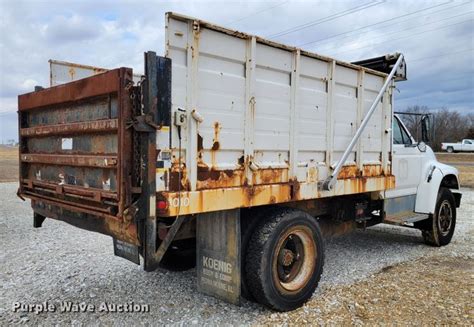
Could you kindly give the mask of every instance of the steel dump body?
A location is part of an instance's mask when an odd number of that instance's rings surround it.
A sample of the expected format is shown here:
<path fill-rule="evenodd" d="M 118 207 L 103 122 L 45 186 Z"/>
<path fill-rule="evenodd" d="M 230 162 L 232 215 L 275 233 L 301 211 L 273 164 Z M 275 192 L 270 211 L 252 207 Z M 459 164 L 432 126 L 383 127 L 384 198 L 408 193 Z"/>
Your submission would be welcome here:
<path fill-rule="evenodd" d="M 392 87 L 383 88 L 394 83 L 386 73 L 343 62 L 169 12 L 166 17 L 166 54 L 163 58 L 150 51 L 145 54 L 145 72 L 141 78 L 128 68 L 111 70 L 51 60 L 51 88 L 19 96 L 20 174 L 19 196 L 30 197 L 39 226 L 43 217 L 61 219 L 80 227 L 111 235 L 116 239 L 142 247 L 153 257 L 160 242 L 157 237 L 159 219 L 273 204 L 279 204 L 345 195 L 364 193 L 383 199 L 383 191 L 396 186 L 391 166 Z M 328 190 L 321 186 L 333 174 L 344 152 L 349 153 L 333 187 Z M 372 106 L 375 110 L 352 150 L 347 152 L 348 146 Z M 383 93 L 381 101 L 373 101 Z"/>
<path fill-rule="evenodd" d="M 174 216 L 178 214 L 188 214 L 333 196 L 386 190 L 395 187 L 390 165 L 392 104 L 390 86 L 385 92 L 368 124 L 341 171 L 334 189 L 330 191 L 321 190 L 320 184 L 327 178 L 347 147 L 385 81 L 388 74 L 345 63 L 180 15 L 169 13 L 166 19 L 166 56 L 172 60 L 172 113 L 181 109 L 188 118 L 181 128 L 181 154 L 179 150 L 179 129 L 174 124 L 157 132 L 158 161 L 170 169 L 157 169 L 157 192 L 169 205 L 166 210 L 159 211 L 158 216 Z"/>

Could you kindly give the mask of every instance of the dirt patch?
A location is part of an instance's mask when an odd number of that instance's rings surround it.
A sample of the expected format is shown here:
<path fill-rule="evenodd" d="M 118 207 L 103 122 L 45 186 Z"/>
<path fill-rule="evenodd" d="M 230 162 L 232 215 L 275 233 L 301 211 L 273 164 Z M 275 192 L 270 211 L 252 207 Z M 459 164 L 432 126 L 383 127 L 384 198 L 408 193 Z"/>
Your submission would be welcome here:
<path fill-rule="evenodd" d="M 328 324 L 343 325 L 356 324 L 383 325 L 387 324 L 402 325 L 430 325 L 434 323 L 441 325 L 474 325 L 474 303 L 472 299 L 472 291 L 474 287 L 474 259 L 470 258 L 436 256 L 425 258 L 388 267 L 366 280 L 347 286 L 329 287 L 311 300 L 303 307 L 292 312 L 279 314 L 275 313 L 269 315 L 261 323 L 266 324 Z"/>
<path fill-rule="evenodd" d="M 12 147 L 0 146 L 0 182 L 5 182 L 18 181 L 19 172 L 18 171 L 18 147 Z"/>

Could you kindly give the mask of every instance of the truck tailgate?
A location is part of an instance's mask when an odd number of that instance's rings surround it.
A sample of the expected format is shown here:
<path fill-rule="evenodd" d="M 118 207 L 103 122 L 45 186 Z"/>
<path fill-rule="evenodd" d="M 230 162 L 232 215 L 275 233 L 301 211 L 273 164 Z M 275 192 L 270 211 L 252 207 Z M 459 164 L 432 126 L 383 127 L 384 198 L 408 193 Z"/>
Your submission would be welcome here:
<path fill-rule="evenodd" d="M 80 227 L 99 231 L 136 244 L 137 240 L 136 227 L 129 224 L 128 217 L 132 203 L 132 149 L 133 129 L 125 126 L 132 116 L 129 90 L 132 84 L 132 70 L 128 68 L 120 68 L 87 78 L 66 84 L 19 96 L 20 180 L 19 195 L 31 198 L 33 208 L 42 215 L 68 221 Z"/>

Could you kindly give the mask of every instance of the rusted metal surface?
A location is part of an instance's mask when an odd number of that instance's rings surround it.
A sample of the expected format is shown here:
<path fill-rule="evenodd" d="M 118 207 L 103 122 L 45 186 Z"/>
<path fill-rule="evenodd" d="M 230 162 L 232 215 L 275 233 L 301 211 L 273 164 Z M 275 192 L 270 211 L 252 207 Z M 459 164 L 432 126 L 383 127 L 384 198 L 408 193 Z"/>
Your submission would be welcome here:
<path fill-rule="evenodd" d="M 88 167 L 93 167 L 112 168 L 117 165 L 117 156 L 90 156 L 80 155 L 38 154 L 21 154 L 21 162 L 33 163 L 37 163 L 57 165 L 62 165 Z"/>
<path fill-rule="evenodd" d="M 51 125 L 31 127 L 29 128 L 24 128 L 20 130 L 20 135 L 24 137 L 33 136 L 63 135 L 63 134 L 95 132 L 115 131 L 118 127 L 118 119 L 107 119 L 96 121 L 75 123 L 65 124 Z"/>
<path fill-rule="evenodd" d="M 104 156 L 115 155 L 118 150 L 118 140 L 115 132 L 111 133 L 98 133 L 100 134 L 82 132 L 78 134 L 58 135 L 53 135 L 37 137 L 28 137 L 25 141 L 30 154 L 47 154 L 70 155 L 91 155 Z"/>
<path fill-rule="evenodd" d="M 92 213 L 84 211 L 80 212 L 74 207 L 60 206 L 54 203 L 49 203 L 47 200 L 32 200 L 32 207 L 34 211 L 49 218 L 65 221 L 65 222 L 80 228 L 104 234 L 111 235 L 115 238 L 132 244 L 139 245 L 136 225 L 132 223 L 120 220 L 113 216 L 103 215 L 98 215 L 94 212 Z"/>
<path fill-rule="evenodd" d="M 212 189 L 201 190 L 197 191 L 183 191 L 180 193 L 181 201 L 177 201 L 179 197 L 178 192 L 160 192 L 159 196 L 168 202 L 168 209 L 159 212 L 159 216 L 176 216 L 178 212 L 178 203 L 180 203 L 180 214 L 192 214 L 237 208 L 241 208 L 264 205 L 286 203 L 294 201 L 298 201 L 361 193 L 379 192 L 391 188 L 395 187 L 395 180 L 394 176 L 378 176 L 374 177 L 365 177 L 341 179 L 338 180 L 333 191 L 319 191 L 317 183 L 300 183 L 298 182 L 236 187 Z"/>
<path fill-rule="evenodd" d="M 33 189 L 36 186 L 46 189 L 55 190 L 55 191 L 61 188 L 62 193 L 68 194 L 68 193 L 84 197 L 89 198 L 94 201 L 101 202 L 105 199 L 117 199 L 117 194 L 109 191 L 105 191 L 101 189 L 89 188 L 77 188 L 73 186 L 63 185 L 58 185 L 57 183 L 53 183 L 44 181 L 33 180 L 27 179 L 23 179 L 23 185 L 27 188 Z"/>
<path fill-rule="evenodd" d="M 384 176 L 385 173 L 381 164 L 364 164 L 361 171 L 356 165 L 351 165 L 343 166 L 340 171 L 338 175 L 338 179 L 342 179 L 362 177 L 369 177 Z"/>
<path fill-rule="evenodd" d="M 66 84 L 60 85 L 42 90 L 37 92 L 33 92 L 21 95 L 18 98 L 18 106 L 20 111 L 30 110 L 36 108 L 74 101 L 78 101 L 96 96 L 107 94 L 116 93 L 120 88 L 121 73 L 125 73 L 126 68 L 122 68 L 99 74 L 87 79 L 83 79 Z M 131 76 L 129 76 L 129 80 L 132 81 Z"/>
<path fill-rule="evenodd" d="M 43 216 L 67 221 L 79 227 L 97 231 L 111 235 L 115 238 L 133 244 L 138 244 L 137 228 L 133 216 L 136 210 L 132 204 L 131 166 L 132 152 L 132 130 L 126 127 L 132 116 L 130 97 L 130 88 L 132 81 L 132 69 L 122 68 L 98 74 L 92 77 L 19 96 L 20 174 L 20 182 L 19 195 L 32 199 L 33 209 Z"/>

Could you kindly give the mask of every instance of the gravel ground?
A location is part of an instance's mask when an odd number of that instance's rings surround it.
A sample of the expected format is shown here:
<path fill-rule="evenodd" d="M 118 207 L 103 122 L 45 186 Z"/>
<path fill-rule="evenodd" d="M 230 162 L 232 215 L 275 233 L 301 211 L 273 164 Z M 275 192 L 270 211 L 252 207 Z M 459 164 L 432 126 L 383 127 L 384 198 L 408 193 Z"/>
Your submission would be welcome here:
<path fill-rule="evenodd" d="M 275 313 L 250 302 L 244 302 L 241 307 L 234 306 L 196 292 L 195 270 L 180 273 L 158 270 L 147 274 L 138 266 L 113 255 L 112 241 L 110 237 L 82 230 L 58 221 L 46 220 L 42 228 L 32 229 L 32 212 L 28 202 L 23 202 L 15 196 L 17 183 L 1 183 L 0 192 L 3 196 L 0 208 L 0 223 L 1 267 L 0 324 L 23 323 L 30 325 L 124 325 L 137 324 L 144 325 L 167 324 L 248 324 L 264 322 L 281 323 L 293 322 L 291 313 Z M 357 287 L 362 283 L 378 277 L 383 268 L 425 257 L 451 257 L 468 260 L 473 260 L 474 228 L 474 190 L 464 188 L 462 206 L 458 213 L 457 227 L 452 244 L 446 247 L 438 248 L 424 246 L 419 231 L 382 225 L 329 240 L 327 244 L 325 270 L 319 287 L 311 301 L 297 313 L 312 320 L 318 311 L 325 308 L 314 306 L 318 300 L 331 292 Z M 137 313 L 97 312 L 102 302 L 113 304 L 125 304 L 130 302 L 149 305 L 149 312 Z M 12 307 L 15 302 L 26 304 L 39 304 L 46 301 L 57 306 L 56 312 L 31 313 L 13 312 Z M 60 312 L 59 305 L 66 301 L 91 304 L 96 307 L 95 312 L 77 313 Z M 468 270 L 468 278 L 474 279 L 472 264 Z M 406 287 L 417 288 L 416 283 Z M 389 269 L 385 274 L 392 274 Z M 456 265 L 450 268 L 456 270 Z"/>

